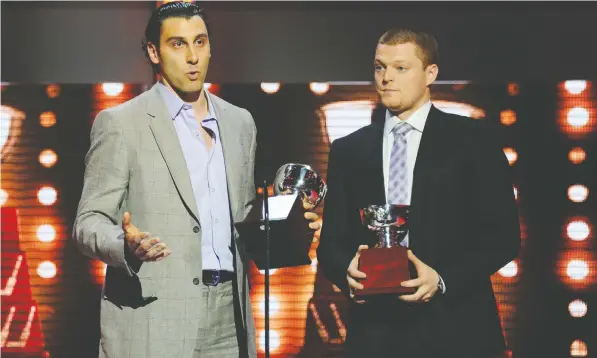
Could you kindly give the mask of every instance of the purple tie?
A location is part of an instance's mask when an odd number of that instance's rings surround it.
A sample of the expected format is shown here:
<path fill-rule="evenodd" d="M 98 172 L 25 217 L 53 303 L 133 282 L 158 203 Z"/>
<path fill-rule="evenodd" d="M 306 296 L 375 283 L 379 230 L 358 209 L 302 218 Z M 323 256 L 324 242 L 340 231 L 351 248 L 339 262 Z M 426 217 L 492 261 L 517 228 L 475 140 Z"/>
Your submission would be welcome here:
<path fill-rule="evenodd" d="M 399 122 L 392 130 L 394 137 L 394 141 L 390 157 L 387 200 L 388 204 L 407 204 L 408 192 L 409 184 L 408 180 L 407 159 L 407 145 L 406 136 L 409 131 L 413 129 L 411 125 L 405 122 Z M 402 240 L 401 245 L 407 247 L 408 247 L 408 236 Z"/>
<path fill-rule="evenodd" d="M 394 137 L 394 141 L 390 157 L 388 188 L 388 194 L 387 198 L 389 204 L 407 204 L 408 192 L 409 185 L 408 181 L 407 160 L 407 145 L 406 136 L 409 131 L 413 129 L 411 125 L 405 122 L 399 122 L 392 130 Z"/>

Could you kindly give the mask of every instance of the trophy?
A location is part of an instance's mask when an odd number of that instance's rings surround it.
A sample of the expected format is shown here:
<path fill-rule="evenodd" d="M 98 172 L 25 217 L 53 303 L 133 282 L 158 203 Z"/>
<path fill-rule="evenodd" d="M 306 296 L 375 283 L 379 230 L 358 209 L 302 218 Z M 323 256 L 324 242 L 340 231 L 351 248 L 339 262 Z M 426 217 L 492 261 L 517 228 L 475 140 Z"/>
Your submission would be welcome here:
<path fill-rule="evenodd" d="M 312 209 L 319 205 L 324 198 L 327 192 L 327 186 L 323 180 L 309 165 L 292 163 L 288 163 L 280 167 L 277 172 L 274 179 L 274 191 L 275 195 L 299 194 L 302 202 L 307 208 Z"/>
<path fill-rule="evenodd" d="M 376 246 L 360 252 L 359 270 L 366 274 L 367 278 L 359 282 L 365 287 L 355 292 L 355 297 L 361 299 L 372 295 L 389 294 L 397 295 L 415 292 L 413 288 L 401 287 L 400 283 L 410 279 L 409 264 L 407 249 L 400 244 L 408 232 L 408 218 L 410 205 L 400 205 L 387 204 L 383 205 L 371 205 L 360 210 L 361 221 L 369 230 L 375 232 L 377 239 Z"/>

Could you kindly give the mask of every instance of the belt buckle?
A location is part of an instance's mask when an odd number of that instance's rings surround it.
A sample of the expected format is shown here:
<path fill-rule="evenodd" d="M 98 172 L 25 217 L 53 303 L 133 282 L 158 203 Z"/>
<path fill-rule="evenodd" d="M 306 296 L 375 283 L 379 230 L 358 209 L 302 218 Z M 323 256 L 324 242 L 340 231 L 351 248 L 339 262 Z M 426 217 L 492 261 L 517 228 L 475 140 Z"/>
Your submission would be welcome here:
<path fill-rule="evenodd" d="M 212 271 L 211 273 L 211 277 L 213 281 L 213 282 L 208 285 L 212 286 L 216 286 L 220 283 L 221 277 L 219 271 Z"/>

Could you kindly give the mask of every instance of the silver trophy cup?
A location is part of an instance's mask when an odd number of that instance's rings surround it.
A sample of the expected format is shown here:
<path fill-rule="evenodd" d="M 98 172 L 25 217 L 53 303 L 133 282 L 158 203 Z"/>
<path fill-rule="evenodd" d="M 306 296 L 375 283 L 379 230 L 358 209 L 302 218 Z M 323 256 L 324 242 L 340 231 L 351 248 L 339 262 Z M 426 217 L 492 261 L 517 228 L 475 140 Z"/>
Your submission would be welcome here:
<path fill-rule="evenodd" d="M 405 237 L 408 231 L 408 217 L 410 205 L 400 205 L 386 204 L 384 205 L 371 205 L 360 210 L 360 214 L 363 225 L 367 226 L 370 230 L 376 232 L 378 242 L 376 247 L 383 248 L 399 247 L 401 242 Z"/>
<path fill-rule="evenodd" d="M 299 194 L 304 204 L 306 203 L 310 209 L 314 209 L 324 198 L 327 192 L 327 187 L 324 181 L 309 165 L 293 163 L 288 163 L 280 167 L 277 172 L 273 183 L 275 195 Z"/>

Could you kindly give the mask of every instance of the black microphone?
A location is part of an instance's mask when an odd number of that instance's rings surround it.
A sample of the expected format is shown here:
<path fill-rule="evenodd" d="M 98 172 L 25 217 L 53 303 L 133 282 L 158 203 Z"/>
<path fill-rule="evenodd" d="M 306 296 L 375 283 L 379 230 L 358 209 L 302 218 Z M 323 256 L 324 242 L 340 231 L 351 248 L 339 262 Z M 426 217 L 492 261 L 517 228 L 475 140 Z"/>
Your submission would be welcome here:
<path fill-rule="evenodd" d="M 265 326 L 265 358 L 270 358 L 270 311 L 270 269 L 271 265 L 270 254 L 270 227 L 268 197 L 269 199 L 268 187 L 273 181 L 275 174 L 269 157 L 268 152 L 260 151 L 258 146 L 255 162 L 255 185 L 259 188 L 257 200 L 262 200 L 264 213 L 263 222 L 265 241 L 265 280 L 264 284 Z"/>

